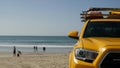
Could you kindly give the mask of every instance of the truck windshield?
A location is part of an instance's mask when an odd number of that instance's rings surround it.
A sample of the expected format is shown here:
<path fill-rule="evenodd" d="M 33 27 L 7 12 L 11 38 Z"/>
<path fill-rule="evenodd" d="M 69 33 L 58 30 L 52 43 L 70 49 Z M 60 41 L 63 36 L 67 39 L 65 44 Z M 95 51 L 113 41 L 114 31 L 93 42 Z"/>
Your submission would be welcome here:
<path fill-rule="evenodd" d="M 105 22 L 101 21 L 103 22 L 89 22 L 85 30 L 85 32 L 83 36 L 84 38 L 89 37 L 120 37 L 120 22 Z"/>

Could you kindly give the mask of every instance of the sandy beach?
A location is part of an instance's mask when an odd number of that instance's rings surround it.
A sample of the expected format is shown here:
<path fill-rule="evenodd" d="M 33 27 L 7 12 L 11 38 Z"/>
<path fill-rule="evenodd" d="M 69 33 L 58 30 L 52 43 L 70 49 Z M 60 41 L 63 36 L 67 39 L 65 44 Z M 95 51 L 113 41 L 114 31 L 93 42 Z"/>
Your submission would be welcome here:
<path fill-rule="evenodd" d="M 21 55 L 20 56 L 20 57 L 13 56 L 12 53 L 0 53 L 0 68 L 68 68 L 68 59 L 69 53 L 24 53 Z"/>

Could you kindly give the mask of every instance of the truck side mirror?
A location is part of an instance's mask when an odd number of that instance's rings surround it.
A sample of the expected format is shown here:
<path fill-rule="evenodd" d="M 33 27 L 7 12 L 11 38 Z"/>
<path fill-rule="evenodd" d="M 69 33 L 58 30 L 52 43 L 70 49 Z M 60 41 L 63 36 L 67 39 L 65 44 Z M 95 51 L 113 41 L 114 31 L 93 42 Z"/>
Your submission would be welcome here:
<path fill-rule="evenodd" d="M 68 33 L 68 37 L 75 39 L 79 40 L 77 39 L 79 39 L 78 35 L 78 31 L 72 31 Z"/>

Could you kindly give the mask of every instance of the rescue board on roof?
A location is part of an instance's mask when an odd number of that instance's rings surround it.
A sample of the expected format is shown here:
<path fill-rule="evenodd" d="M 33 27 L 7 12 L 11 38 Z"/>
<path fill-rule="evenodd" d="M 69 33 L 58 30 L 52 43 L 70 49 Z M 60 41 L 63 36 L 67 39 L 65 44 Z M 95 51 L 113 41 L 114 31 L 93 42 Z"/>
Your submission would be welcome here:
<path fill-rule="evenodd" d="M 111 14 L 118 15 L 120 15 L 120 11 L 112 11 Z"/>
<path fill-rule="evenodd" d="M 102 13 L 101 11 L 88 11 L 87 14 L 90 14 L 85 17 L 88 19 L 94 19 L 103 18 Z"/>

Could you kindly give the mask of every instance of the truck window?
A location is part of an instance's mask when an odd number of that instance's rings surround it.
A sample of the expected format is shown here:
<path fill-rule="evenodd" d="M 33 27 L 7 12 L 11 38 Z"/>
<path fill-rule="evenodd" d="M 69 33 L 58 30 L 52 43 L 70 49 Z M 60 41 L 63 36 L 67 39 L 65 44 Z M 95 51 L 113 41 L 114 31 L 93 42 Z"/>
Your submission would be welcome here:
<path fill-rule="evenodd" d="M 120 22 L 105 22 L 101 21 L 103 22 L 89 22 L 87 25 L 85 32 L 83 36 L 84 38 L 89 37 L 120 37 Z"/>

